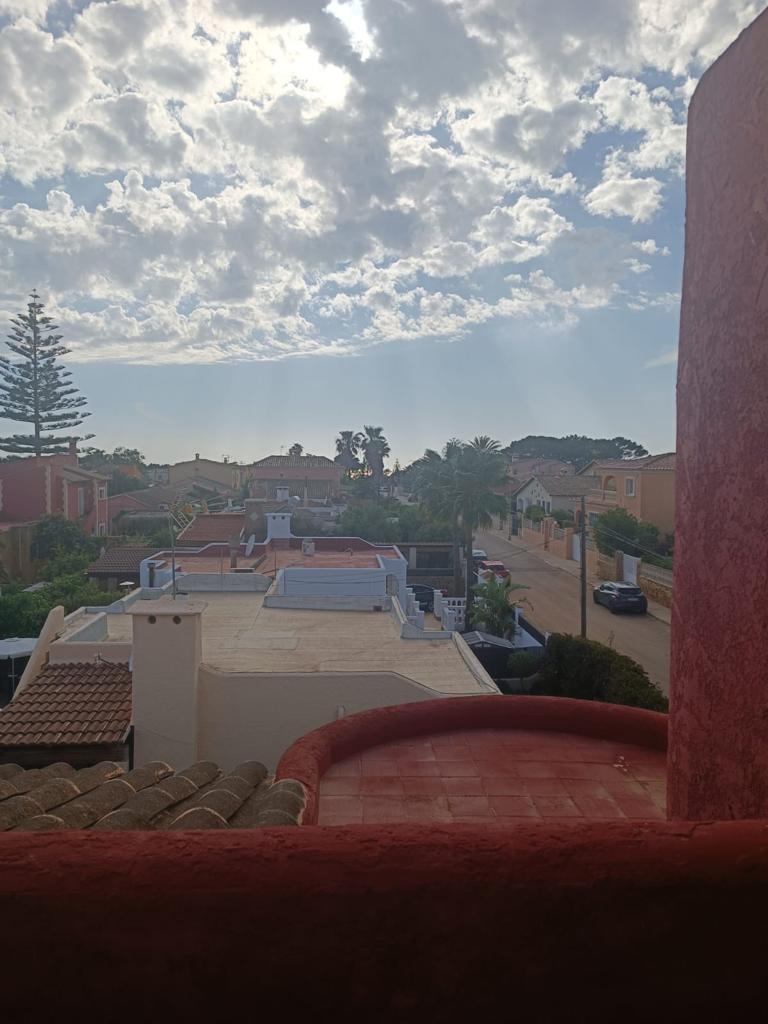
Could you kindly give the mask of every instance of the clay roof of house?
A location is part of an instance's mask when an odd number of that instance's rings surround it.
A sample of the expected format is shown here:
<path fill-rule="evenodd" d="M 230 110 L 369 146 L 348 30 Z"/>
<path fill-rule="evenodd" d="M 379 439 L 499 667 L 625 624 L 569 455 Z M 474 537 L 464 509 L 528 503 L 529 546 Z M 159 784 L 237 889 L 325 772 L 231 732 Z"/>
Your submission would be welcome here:
<path fill-rule="evenodd" d="M 24 770 L 15 764 L 0 765 L 0 831 L 39 831 L 73 829 L 142 830 L 167 830 L 225 828 L 246 828 L 297 824 L 304 805 L 303 786 L 291 780 L 272 782 L 264 766 L 256 761 L 245 762 L 226 774 L 212 762 L 197 762 L 179 773 L 163 762 L 153 762 L 129 771 L 108 760 L 78 771 L 66 763 L 53 764 L 45 768 Z"/>
<path fill-rule="evenodd" d="M 215 543 L 219 542 L 226 543 L 231 539 L 239 536 L 245 524 L 245 513 L 213 513 L 197 515 L 188 526 L 183 529 L 177 539 L 178 543 L 182 543 L 187 546 L 196 544 Z"/>
<path fill-rule="evenodd" d="M 599 488 L 599 478 L 594 476 L 549 476 L 539 475 L 534 477 L 552 497 L 558 496 L 567 497 L 577 497 L 588 494 L 591 489 Z"/>
<path fill-rule="evenodd" d="M 292 455 L 272 455 L 253 463 L 253 468 L 273 467 L 278 468 L 332 468 L 341 472 L 341 467 L 325 456 L 307 455 L 298 456 Z"/>
<path fill-rule="evenodd" d="M 152 556 L 157 552 L 157 547 L 125 546 L 117 546 L 108 549 L 96 560 L 89 565 L 88 570 L 89 575 L 103 574 L 112 575 L 119 573 L 137 573 L 143 560 Z"/>
<path fill-rule="evenodd" d="M 0 713 L 0 749 L 14 748 L 107 745 L 124 742 L 131 724 L 131 673 L 127 666 L 100 661 L 87 663 L 67 663 L 48 665 L 36 679 L 23 688 Z"/>
<path fill-rule="evenodd" d="M 593 460 L 579 472 L 581 476 L 594 467 L 604 470 L 621 470 L 626 471 L 641 470 L 674 470 L 676 462 L 676 452 L 651 455 L 638 458 L 622 460 Z"/>

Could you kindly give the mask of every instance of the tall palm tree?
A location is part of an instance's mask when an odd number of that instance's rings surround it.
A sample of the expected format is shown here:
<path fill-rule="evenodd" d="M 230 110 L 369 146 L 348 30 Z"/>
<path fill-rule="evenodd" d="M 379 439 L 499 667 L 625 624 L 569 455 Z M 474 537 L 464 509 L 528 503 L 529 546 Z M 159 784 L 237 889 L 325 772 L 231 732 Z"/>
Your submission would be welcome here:
<path fill-rule="evenodd" d="M 379 500 L 384 470 L 384 460 L 390 453 L 390 447 L 381 427 L 365 425 L 363 429 L 364 433 L 361 440 L 360 447 L 364 455 L 366 465 L 370 469 L 373 480 L 377 501 Z"/>
<path fill-rule="evenodd" d="M 469 447 L 481 453 L 501 453 L 501 446 L 499 442 L 487 435 L 481 435 L 476 437 L 469 443 Z"/>
<path fill-rule="evenodd" d="M 340 431 L 335 443 L 337 453 L 335 461 L 341 465 L 349 472 L 361 469 L 361 464 L 358 457 L 363 436 L 358 432 L 349 430 Z"/>
<path fill-rule="evenodd" d="M 453 491 L 454 463 L 461 449 L 461 442 L 453 439 L 445 445 L 442 455 L 433 449 L 426 449 L 424 455 L 412 464 L 415 471 L 413 492 L 426 507 L 432 515 L 449 520 L 452 528 L 454 583 L 454 593 L 459 594 L 461 587 L 461 571 L 460 554 L 461 528 Z"/>

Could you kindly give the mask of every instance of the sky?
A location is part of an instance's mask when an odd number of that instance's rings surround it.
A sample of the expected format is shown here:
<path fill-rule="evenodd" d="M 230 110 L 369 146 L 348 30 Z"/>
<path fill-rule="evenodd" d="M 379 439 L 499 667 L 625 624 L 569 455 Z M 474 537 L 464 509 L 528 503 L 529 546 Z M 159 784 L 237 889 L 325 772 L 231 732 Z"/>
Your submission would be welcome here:
<path fill-rule="evenodd" d="M 452 436 L 492 435 L 504 443 L 527 434 L 627 435 L 656 452 L 675 448 L 675 378 L 683 236 L 686 107 L 701 74 L 766 4 L 750 0 L 178 0 L 0 0 L 0 319 L 7 323 L 36 287 L 71 350 L 66 361 L 89 404 L 93 445 L 139 447 L 150 461 L 176 461 L 195 455 L 251 461 L 300 441 L 308 451 L 331 455 L 338 431 L 380 424 L 403 465 Z"/>

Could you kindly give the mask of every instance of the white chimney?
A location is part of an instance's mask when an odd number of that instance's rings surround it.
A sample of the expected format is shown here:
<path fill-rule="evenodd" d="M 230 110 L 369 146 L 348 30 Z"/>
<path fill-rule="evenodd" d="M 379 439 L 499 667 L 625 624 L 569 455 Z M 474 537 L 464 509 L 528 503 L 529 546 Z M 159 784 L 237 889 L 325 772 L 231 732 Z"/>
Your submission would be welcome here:
<path fill-rule="evenodd" d="M 155 760 L 164 761 L 179 769 L 194 762 L 198 755 L 198 705 L 197 696 L 198 672 L 202 659 L 202 614 L 206 606 L 205 602 L 163 598 L 155 601 L 137 601 L 131 608 L 133 635 L 132 664 L 132 693 L 134 736 L 134 763 L 141 764 Z"/>
<path fill-rule="evenodd" d="M 286 539 L 291 538 L 291 513 L 267 513 L 265 518 L 267 522 L 267 531 L 266 538 L 267 542 L 274 539 Z"/>

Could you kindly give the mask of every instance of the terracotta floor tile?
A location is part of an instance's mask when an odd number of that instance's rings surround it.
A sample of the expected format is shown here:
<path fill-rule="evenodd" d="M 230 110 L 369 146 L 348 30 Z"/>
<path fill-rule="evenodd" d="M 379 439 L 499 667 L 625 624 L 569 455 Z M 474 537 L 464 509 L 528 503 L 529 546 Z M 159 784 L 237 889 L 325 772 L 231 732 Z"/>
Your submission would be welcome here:
<path fill-rule="evenodd" d="M 654 820 L 665 819 L 665 813 L 649 799 L 644 800 L 639 798 L 629 799 L 617 797 L 616 802 L 618 806 L 626 817 L 631 819 L 650 820 Z"/>
<path fill-rule="evenodd" d="M 330 767 L 325 773 L 324 778 L 335 778 L 339 777 L 361 775 L 361 763 L 359 758 L 351 758 L 334 763 Z"/>
<path fill-rule="evenodd" d="M 480 777 L 475 778 L 463 777 L 451 777 L 440 780 L 445 792 L 449 796 L 486 796 L 483 786 L 483 781 Z"/>
<path fill-rule="evenodd" d="M 533 801 L 536 808 L 543 817 L 581 817 L 579 810 L 575 803 L 568 796 L 534 796 Z"/>
<path fill-rule="evenodd" d="M 370 760 L 362 759 L 362 777 L 395 777 L 399 775 L 399 763 L 395 758 L 384 760 L 385 759 Z"/>
<path fill-rule="evenodd" d="M 363 824 L 362 815 L 348 815 L 332 813 L 324 816 L 318 823 L 324 827 L 338 827 Z"/>
<path fill-rule="evenodd" d="M 516 765 L 517 774 L 522 778 L 557 778 L 557 773 L 553 764 L 540 762 L 521 762 Z"/>
<path fill-rule="evenodd" d="M 360 792 L 363 797 L 375 796 L 402 797 L 404 790 L 401 778 L 383 777 L 363 777 L 360 781 Z"/>
<path fill-rule="evenodd" d="M 568 792 L 564 783 L 560 780 L 552 778 L 529 778 L 523 780 L 527 794 L 531 796 L 567 796 Z"/>
<path fill-rule="evenodd" d="M 433 746 L 436 761 L 452 761 L 473 760 L 473 754 L 468 745 L 433 745 Z"/>
<path fill-rule="evenodd" d="M 420 797 L 409 798 L 405 806 L 406 820 L 413 821 L 438 822 L 451 822 L 453 817 L 445 797 L 436 798 Z"/>
<path fill-rule="evenodd" d="M 610 799 L 601 799 L 583 795 L 573 797 L 575 803 L 583 817 L 590 819 L 603 820 L 616 820 L 626 818 L 617 803 Z"/>
<path fill-rule="evenodd" d="M 489 802 L 494 812 L 500 817 L 538 817 L 539 813 L 534 804 L 531 798 L 520 796 L 493 796 L 489 798 Z"/>
<path fill-rule="evenodd" d="M 414 761 L 407 760 L 398 762 L 400 776 L 405 777 L 428 776 L 439 777 L 440 773 L 438 764 L 434 760 L 424 761 Z"/>
<path fill-rule="evenodd" d="M 519 762 L 502 762 L 498 760 L 488 761 L 478 759 L 476 762 L 479 773 L 483 778 L 518 777 Z"/>
<path fill-rule="evenodd" d="M 320 824 L 325 824 L 326 817 L 336 820 L 340 815 L 346 819 L 353 819 L 359 822 L 362 821 L 363 801 L 358 798 L 343 796 L 326 796 L 320 795 L 318 807 L 318 819 Z"/>
<path fill-rule="evenodd" d="M 479 796 L 448 796 L 448 805 L 451 811 L 454 816 L 470 816 L 481 815 L 490 816 L 492 811 L 488 798 Z"/>
<path fill-rule="evenodd" d="M 391 798 L 370 796 L 363 801 L 363 823 L 372 823 L 401 822 L 407 820 L 407 813 L 406 806 L 401 798 Z"/>
<path fill-rule="evenodd" d="M 515 777 L 508 776 L 506 777 L 485 777 L 482 779 L 484 790 L 488 796 L 528 796 L 528 791 L 524 781 Z"/>
<path fill-rule="evenodd" d="M 501 820 L 492 815 L 454 815 L 451 819 L 452 823 L 486 827 L 496 825 Z"/>
<path fill-rule="evenodd" d="M 401 778 L 404 793 L 406 797 L 415 796 L 440 796 L 445 794 L 444 781 L 438 777 L 420 776 L 408 778 Z"/>
<path fill-rule="evenodd" d="M 321 780 L 320 787 L 320 793 L 321 797 L 326 796 L 354 795 L 359 797 L 360 789 L 360 777 L 356 776 L 348 776 L 330 777 L 326 776 Z"/>
<path fill-rule="evenodd" d="M 480 773 L 478 769 L 478 765 L 473 761 L 469 760 L 463 761 L 455 760 L 457 761 L 443 761 L 437 762 L 440 774 L 443 778 L 458 777 L 479 777 Z"/>
<path fill-rule="evenodd" d="M 610 794 L 604 783 L 594 780 L 578 779 L 574 780 L 570 779 L 562 779 L 563 784 L 568 794 L 574 798 L 587 797 L 594 799 L 610 799 Z"/>

